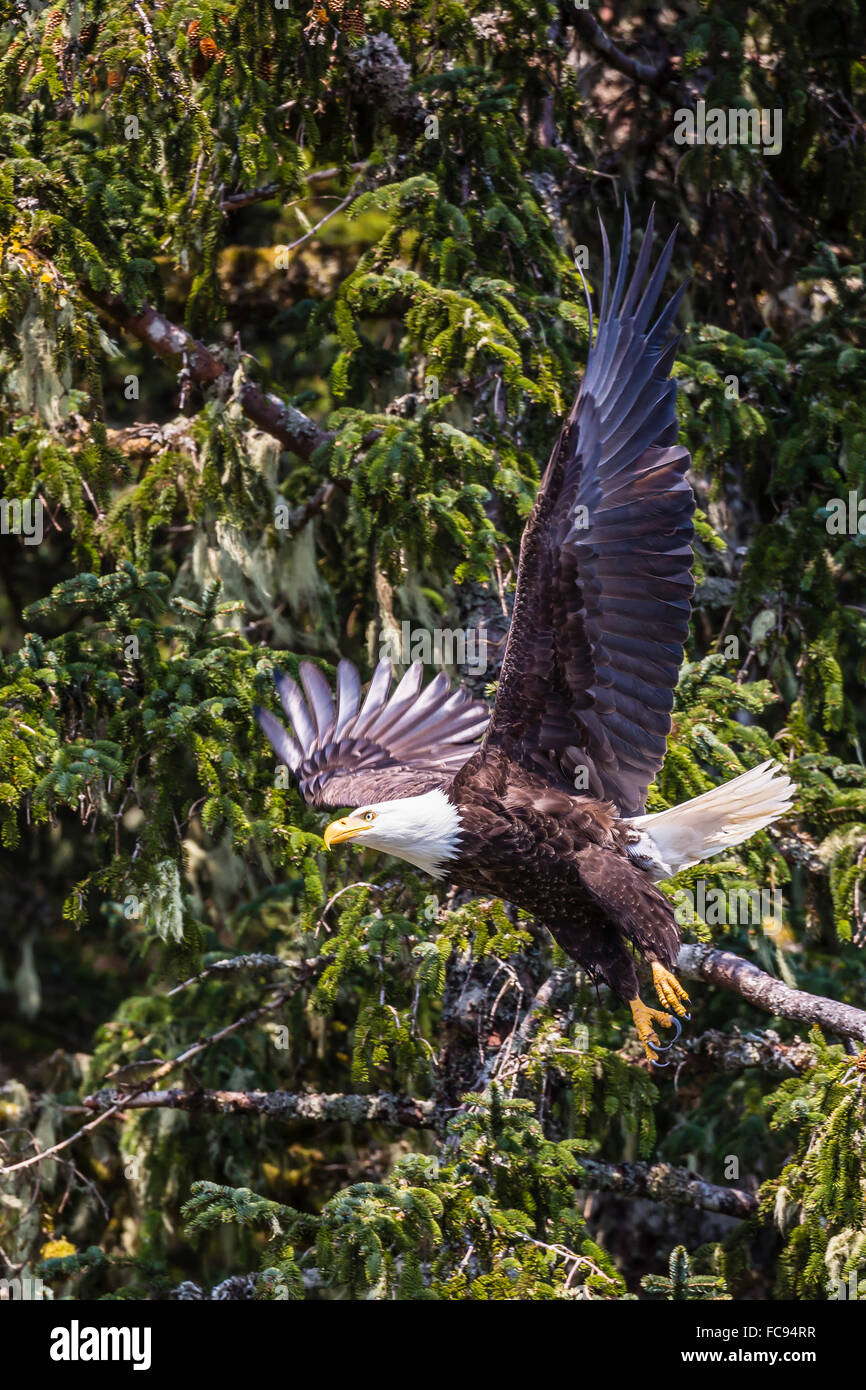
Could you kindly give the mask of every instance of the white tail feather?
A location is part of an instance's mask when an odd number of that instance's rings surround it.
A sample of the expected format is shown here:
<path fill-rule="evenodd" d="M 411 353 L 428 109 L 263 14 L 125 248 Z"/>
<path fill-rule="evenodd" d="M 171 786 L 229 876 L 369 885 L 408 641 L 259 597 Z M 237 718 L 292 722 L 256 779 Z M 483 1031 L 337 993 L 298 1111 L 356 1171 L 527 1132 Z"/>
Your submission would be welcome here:
<path fill-rule="evenodd" d="M 663 812 L 631 818 L 629 823 L 640 834 L 628 851 L 656 880 L 669 877 L 683 869 L 739 844 L 771 823 L 790 808 L 796 787 L 778 764 L 769 759 L 757 767 L 691 800 Z"/>

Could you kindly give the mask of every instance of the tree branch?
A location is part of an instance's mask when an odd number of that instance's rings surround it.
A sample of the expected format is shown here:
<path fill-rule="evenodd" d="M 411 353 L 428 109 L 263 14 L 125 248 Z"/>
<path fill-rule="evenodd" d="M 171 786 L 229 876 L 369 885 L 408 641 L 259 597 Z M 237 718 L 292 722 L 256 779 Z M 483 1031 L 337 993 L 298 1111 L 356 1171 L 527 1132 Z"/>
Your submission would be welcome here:
<path fill-rule="evenodd" d="M 133 311 L 117 296 L 87 290 L 91 300 L 122 327 L 160 358 L 177 368 L 185 367 L 191 381 L 202 387 L 215 386 L 228 395 L 232 388 L 233 374 L 220 358 L 185 330 L 175 325 L 160 312 L 146 303 L 139 311 Z M 239 397 L 244 414 L 261 429 L 304 460 L 308 459 L 317 448 L 330 442 L 333 435 L 316 424 L 295 407 L 287 405 L 275 395 L 263 391 L 245 376 L 241 383 Z"/>
<path fill-rule="evenodd" d="M 66 1139 L 13 1164 L 0 1165 L 0 1178 L 41 1163 L 69 1147 L 115 1114 L 128 1107 L 135 1098 L 142 1094 L 157 1081 L 164 1079 L 205 1051 L 278 1008 L 296 993 L 313 973 L 323 965 L 323 957 L 317 957 L 296 963 L 299 977 L 288 985 L 278 987 L 278 991 L 273 999 L 256 1007 L 216 1032 L 201 1038 L 177 1057 L 164 1062 L 141 1084 L 119 1098 L 108 1103 L 108 1108 L 102 1110 L 92 1120 Z"/>
<path fill-rule="evenodd" d="M 655 65 L 645 63 L 624 53 L 608 36 L 594 17 L 588 10 L 579 9 L 569 16 L 569 21 L 575 29 L 612 67 L 638 83 L 654 88 L 662 87 L 670 76 L 669 62 L 665 60 Z"/>
<path fill-rule="evenodd" d="M 688 1206 L 741 1219 L 749 1217 L 757 1211 L 757 1197 L 740 1189 L 717 1186 L 697 1176 L 687 1169 L 676 1168 L 664 1163 L 652 1164 L 638 1163 L 608 1164 L 580 1156 L 578 1160 L 585 1178 L 576 1179 L 576 1186 L 594 1190 L 613 1192 L 622 1196 L 649 1199 L 665 1205 Z"/>
<path fill-rule="evenodd" d="M 708 1030 L 696 1038 L 681 1038 L 670 1053 L 678 1077 L 684 1072 L 735 1073 L 756 1066 L 767 1072 L 791 1075 L 805 1072 L 815 1065 L 816 1057 L 814 1046 L 798 1038 L 790 1043 L 784 1043 L 773 1029 L 744 1032 L 735 1029 L 730 1033 L 719 1030 Z"/>
<path fill-rule="evenodd" d="M 368 1095 L 252 1091 L 192 1090 L 145 1091 L 126 1096 L 104 1089 L 83 1100 L 86 1109 L 112 1113 L 129 1109 L 172 1109 L 211 1114 L 257 1114 L 288 1120 L 307 1120 L 317 1122 L 379 1123 L 414 1129 L 433 1129 L 437 1123 L 435 1101 L 388 1093 Z M 739 1218 L 751 1216 L 758 1206 L 755 1196 L 742 1190 L 713 1185 L 690 1172 L 667 1164 L 626 1163 L 610 1164 L 583 1157 L 579 1159 L 581 1172 L 574 1185 L 582 1189 L 614 1192 L 624 1196 L 645 1198 L 668 1205 L 690 1206 Z"/>
<path fill-rule="evenodd" d="M 386 1093 L 367 1095 L 268 1091 L 179 1090 L 147 1091 L 127 1098 L 113 1090 L 101 1090 L 85 1098 L 83 1105 L 89 1110 L 97 1111 L 116 1106 L 122 1109 L 172 1109 L 213 1114 L 259 1114 L 287 1120 L 305 1120 L 322 1122 L 379 1123 L 418 1129 L 432 1128 L 435 1122 L 434 1101 Z"/>
<path fill-rule="evenodd" d="M 809 1024 L 816 1024 L 826 1030 L 866 1042 L 866 1012 L 852 1006 L 792 988 L 736 954 L 703 945 L 687 945 L 680 948 L 677 967 L 687 978 L 703 979 L 740 995 L 751 1003 L 773 1015 Z"/>
<path fill-rule="evenodd" d="M 277 183 L 272 182 L 250 189 L 242 189 L 220 198 L 220 211 L 226 214 L 258 202 L 267 201 L 276 196 L 278 189 Z M 308 184 L 327 181 L 336 177 L 342 172 L 338 166 L 310 172 L 303 177 Z M 363 171 L 367 166 L 368 160 L 351 163 L 348 167 L 353 172 Z"/>

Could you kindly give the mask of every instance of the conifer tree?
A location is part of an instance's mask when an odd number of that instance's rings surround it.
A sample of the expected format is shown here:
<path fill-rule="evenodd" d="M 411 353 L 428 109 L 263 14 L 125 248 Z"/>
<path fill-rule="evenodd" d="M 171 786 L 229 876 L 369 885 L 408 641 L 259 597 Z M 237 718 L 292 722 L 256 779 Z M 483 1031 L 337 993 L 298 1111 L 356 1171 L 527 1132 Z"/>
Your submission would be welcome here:
<path fill-rule="evenodd" d="M 863 761 L 866 535 L 864 7 L 719 0 L 654 8 L 622 0 L 596 11 L 549 0 L 140 0 L 4 0 L 0 8 L 0 1109 L 0 1280 L 40 1279 L 55 1298 L 691 1299 L 866 1296 L 866 768 Z M 774 755 L 787 763 L 799 789 L 793 817 L 664 886 L 685 911 L 681 970 L 693 980 L 694 1018 L 668 1072 L 651 1072 L 618 1004 L 507 904 L 465 897 L 383 857 L 324 856 L 321 815 L 307 807 L 260 737 L 251 708 L 270 702 L 274 672 L 313 658 L 330 677 L 341 654 L 369 675 L 381 652 L 444 664 L 478 694 L 494 693 L 524 521 L 586 357 L 590 331 L 582 278 L 595 288 L 602 257 L 598 215 L 617 240 L 626 198 L 639 228 L 654 202 L 660 235 L 680 224 L 672 282 L 689 277 L 675 377 L 698 505 L 695 614 L 667 758 L 647 807 L 661 810 Z M 705 139 L 718 111 L 744 138 Z"/>

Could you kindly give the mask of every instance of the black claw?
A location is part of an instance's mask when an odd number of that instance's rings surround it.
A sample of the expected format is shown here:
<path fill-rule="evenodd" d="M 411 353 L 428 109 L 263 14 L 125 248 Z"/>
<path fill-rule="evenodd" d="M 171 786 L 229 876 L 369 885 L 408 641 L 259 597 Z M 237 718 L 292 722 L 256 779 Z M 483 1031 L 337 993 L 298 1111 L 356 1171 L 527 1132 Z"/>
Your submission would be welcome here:
<path fill-rule="evenodd" d="M 691 1015 L 688 1011 L 683 1014 L 683 1018 L 688 1021 L 692 1020 L 691 1019 Z"/>
<path fill-rule="evenodd" d="M 665 1068 L 671 1065 L 671 1061 L 660 1061 L 656 1058 L 652 1058 L 651 1063 L 655 1068 L 660 1069 Z M 648 1045 L 652 1047 L 652 1043 Z"/>
<path fill-rule="evenodd" d="M 671 1016 L 671 1025 L 677 1030 L 670 1042 L 666 1046 L 656 1045 L 647 1038 L 647 1045 L 656 1053 L 664 1052 L 670 1049 L 676 1042 L 682 1034 L 682 1027 L 677 1016 L 672 1014 Z"/>

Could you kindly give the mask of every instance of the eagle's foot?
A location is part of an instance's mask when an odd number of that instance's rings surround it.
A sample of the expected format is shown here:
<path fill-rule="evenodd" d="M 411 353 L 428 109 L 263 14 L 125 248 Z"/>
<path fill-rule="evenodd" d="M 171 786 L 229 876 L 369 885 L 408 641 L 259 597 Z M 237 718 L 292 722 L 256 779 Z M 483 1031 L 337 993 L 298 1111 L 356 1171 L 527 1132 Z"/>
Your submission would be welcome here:
<path fill-rule="evenodd" d="M 680 1017 L 688 1019 L 690 1016 L 685 1007 L 690 1002 L 688 994 L 674 975 L 655 960 L 651 966 L 655 990 L 658 998 L 663 1007 L 671 1010 Z"/>
<path fill-rule="evenodd" d="M 644 1004 L 640 998 L 637 997 L 629 1002 L 638 1036 L 644 1047 L 646 1057 L 656 1066 L 665 1066 L 669 1063 L 660 1063 L 657 1058 L 657 1054 L 667 1050 L 680 1035 L 682 1030 L 678 1019 L 665 1012 L 653 1009 Z M 677 1031 L 671 1043 L 665 1046 L 661 1045 L 654 1027 L 654 1021 L 664 1028 L 675 1027 Z"/>

